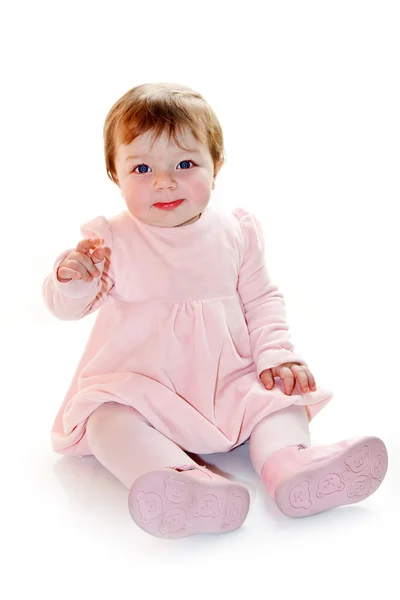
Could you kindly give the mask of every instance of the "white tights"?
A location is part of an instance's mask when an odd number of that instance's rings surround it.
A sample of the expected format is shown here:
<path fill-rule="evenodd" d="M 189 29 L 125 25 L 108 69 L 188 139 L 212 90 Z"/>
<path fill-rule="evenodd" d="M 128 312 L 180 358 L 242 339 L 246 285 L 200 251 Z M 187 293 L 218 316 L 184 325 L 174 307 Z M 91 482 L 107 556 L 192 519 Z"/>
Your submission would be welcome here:
<path fill-rule="evenodd" d="M 93 454 L 101 464 L 129 489 L 137 478 L 148 471 L 166 467 L 183 469 L 194 468 L 198 466 L 181 448 L 154 428 L 134 408 L 113 402 L 103 404 L 92 413 L 87 422 L 86 433 L 89 446 Z M 266 417 L 256 425 L 249 439 L 251 461 L 255 470 L 259 475 L 268 456 L 277 450 L 286 446 L 299 444 L 310 445 L 308 418 L 304 407 L 292 405 Z"/>

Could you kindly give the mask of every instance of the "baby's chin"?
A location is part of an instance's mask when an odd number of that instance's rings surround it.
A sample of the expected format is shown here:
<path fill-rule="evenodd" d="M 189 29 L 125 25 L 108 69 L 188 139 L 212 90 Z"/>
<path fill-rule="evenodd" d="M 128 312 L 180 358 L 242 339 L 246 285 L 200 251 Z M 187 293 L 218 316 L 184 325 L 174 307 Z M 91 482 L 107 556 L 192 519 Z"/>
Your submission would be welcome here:
<path fill-rule="evenodd" d="M 188 205 L 185 210 L 180 211 L 178 207 L 171 211 L 164 211 L 154 206 L 151 207 L 150 211 L 145 209 L 140 211 L 136 210 L 127 203 L 127 207 L 130 213 L 138 220 L 145 224 L 161 228 L 168 228 L 183 227 L 192 224 L 199 220 L 204 210 L 203 206 L 192 207 L 192 210 L 188 210 Z"/>

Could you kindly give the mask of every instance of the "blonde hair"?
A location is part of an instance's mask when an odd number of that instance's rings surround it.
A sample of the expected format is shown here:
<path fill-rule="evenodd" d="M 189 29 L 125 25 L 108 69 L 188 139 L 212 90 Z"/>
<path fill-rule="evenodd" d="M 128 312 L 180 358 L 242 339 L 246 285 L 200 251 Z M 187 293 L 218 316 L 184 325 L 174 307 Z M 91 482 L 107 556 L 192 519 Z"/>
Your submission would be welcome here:
<path fill-rule="evenodd" d="M 178 142 L 177 136 L 183 134 L 185 128 L 189 128 L 196 140 L 201 144 L 207 145 L 215 167 L 218 162 L 225 159 L 223 135 L 221 126 L 213 110 L 202 95 L 188 87 L 179 84 L 157 83 L 150 83 L 137 86 L 125 93 L 112 107 L 107 115 L 103 130 L 105 159 L 107 174 L 110 179 L 118 185 L 118 180 L 115 165 L 115 160 L 117 145 L 122 143 L 128 144 L 140 135 L 148 131 L 153 131 L 153 143 L 166 129 L 170 143 L 172 137 L 179 148 L 186 150 Z"/>

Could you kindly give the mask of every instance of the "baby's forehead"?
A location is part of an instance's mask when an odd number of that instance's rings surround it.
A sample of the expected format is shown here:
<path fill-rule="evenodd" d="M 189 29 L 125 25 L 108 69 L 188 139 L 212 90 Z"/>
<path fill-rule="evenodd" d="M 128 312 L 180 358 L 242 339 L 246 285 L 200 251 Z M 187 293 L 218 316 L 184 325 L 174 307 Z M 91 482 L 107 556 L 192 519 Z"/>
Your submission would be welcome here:
<path fill-rule="evenodd" d="M 141 134 L 129 142 L 125 142 L 117 143 L 116 148 L 123 154 L 134 153 L 141 156 L 152 156 L 161 155 L 165 152 L 169 154 L 173 153 L 178 154 L 184 150 L 195 152 L 202 154 L 208 150 L 207 146 L 196 139 L 190 130 L 170 137 L 163 131 L 157 138 L 152 131 Z"/>

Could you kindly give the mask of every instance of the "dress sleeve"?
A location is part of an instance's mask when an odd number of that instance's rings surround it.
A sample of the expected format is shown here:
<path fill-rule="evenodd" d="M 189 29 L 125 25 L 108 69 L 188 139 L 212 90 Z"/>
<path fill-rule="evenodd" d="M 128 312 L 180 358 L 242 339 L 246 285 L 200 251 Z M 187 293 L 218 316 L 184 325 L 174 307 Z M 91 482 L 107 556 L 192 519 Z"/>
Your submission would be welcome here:
<path fill-rule="evenodd" d="M 244 239 L 243 252 L 239 273 L 238 290 L 242 303 L 250 337 L 251 346 L 258 376 L 266 369 L 278 366 L 286 362 L 293 362 L 308 365 L 300 356 L 294 352 L 294 347 L 290 340 L 289 327 L 286 320 L 286 311 L 283 297 L 277 286 L 271 280 L 264 259 L 264 238 L 261 223 L 255 216 L 241 208 L 234 210 L 234 214 L 239 220 Z"/>
<path fill-rule="evenodd" d="M 105 258 L 96 265 L 101 274 L 90 282 L 81 280 L 72 280 L 64 282 L 60 282 L 57 277 L 57 270 L 62 261 L 74 248 L 68 249 L 58 256 L 53 266 L 52 271 L 44 281 L 42 290 L 45 306 L 53 315 L 62 320 L 77 320 L 97 310 L 107 299 L 115 283 L 110 257 L 112 250 L 112 234 L 110 225 L 106 217 L 100 216 L 81 226 L 82 239 L 93 237 L 99 237 L 103 239 L 103 245 L 106 249 Z"/>

